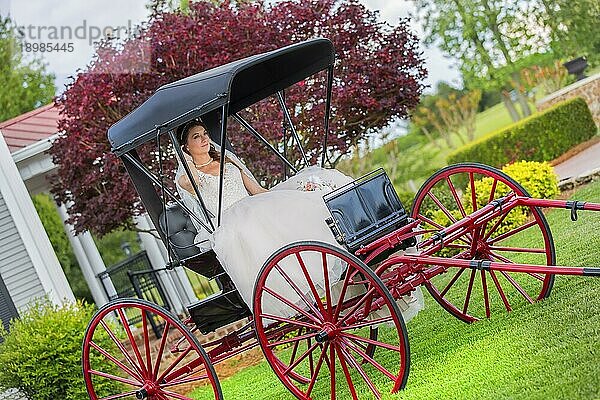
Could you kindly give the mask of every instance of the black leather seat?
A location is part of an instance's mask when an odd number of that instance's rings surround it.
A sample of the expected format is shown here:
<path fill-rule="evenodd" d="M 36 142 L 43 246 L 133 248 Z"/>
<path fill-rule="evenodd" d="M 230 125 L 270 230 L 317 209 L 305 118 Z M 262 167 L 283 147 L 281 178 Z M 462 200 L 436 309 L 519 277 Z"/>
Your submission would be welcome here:
<path fill-rule="evenodd" d="M 172 255 L 189 269 L 210 279 L 214 278 L 222 291 L 188 306 L 188 310 L 195 323 L 203 334 L 211 332 L 221 327 L 251 315 L 250 311 L 240 296 L 235 286 L 220 264 L 212 250 L 201 252 L 194 241 L 197 234 L 197 230 L 188 214 L 183 210 L 181 206 L 176 203 L 168 206 L 159 218 L 160 228 L 169 241 Z"/>

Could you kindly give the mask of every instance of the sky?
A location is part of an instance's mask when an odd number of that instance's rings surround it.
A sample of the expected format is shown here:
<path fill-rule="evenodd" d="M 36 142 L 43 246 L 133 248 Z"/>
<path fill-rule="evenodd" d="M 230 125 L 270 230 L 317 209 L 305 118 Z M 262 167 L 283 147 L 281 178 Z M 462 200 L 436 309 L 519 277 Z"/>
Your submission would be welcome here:
<path fill-rule="evenodd" d="M 66 83 L 70 82 L 69 76 L 75 75 L 78 69 L 84 69 L 91 59 L 95 51 L 94 42 L 107 33 L 122 37 L 126 36 L 125 27 L 134 27 L 147 18 L 146 0 L 19 0 L 0 0 L 0 14 L 4 16 L 9 14 L 21 29 L 22 36 L 30 45 L 28 54 L 40 57 L 47 65 L 47 70 L 56 76 L 55 81 L 58 93 L 62 91 Z M 445 58 L 437 48 L 428 49 L 423 47 L 424 56 L 429 74 L 426 84 L 434 87 L 436 82 L 443 80 L 456 84 L 460 83 L 459 74 L 452 66 L 452 61 Z M 410 0 L 360 0 L 370 9 L 379 10 L 381 18 L 394 26 L 399 18 L 408 16 L 415 8 Z M 419 37 L 423 37 L 418 21 L 412 20 L 410 26 Z M 43 42 L 50 43 L 53 47 L 51 52 L 38 46 Z"/>

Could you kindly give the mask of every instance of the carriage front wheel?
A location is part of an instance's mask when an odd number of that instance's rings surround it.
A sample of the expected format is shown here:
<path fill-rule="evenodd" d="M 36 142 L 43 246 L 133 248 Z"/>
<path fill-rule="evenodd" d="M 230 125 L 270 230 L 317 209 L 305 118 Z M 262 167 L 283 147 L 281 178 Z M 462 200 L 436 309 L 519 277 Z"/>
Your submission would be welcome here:
<path fill-rule="evenodd" d="M 325 398 L 336 399 L 381 398 L 382 393 L 396 392 L 405 386 L 409 369 L 409 349 L 407 331 L 399 309 L 389 291 L 373 271 L 356 257 L 337 247 L 321 242 L 297 242 L 284 247 L 271 256 L 264 265 L 257 279 L 254 292 L 254 320 L 259 343 L 272 369 L 284 385 L 299 399 L 312 399 Z M 373 328 L 379 332 L 373 339 Z"/>
<path fill-rule="evenodd" d="M 452 314 L 465 322 L 472 322 L 482 318 L 489 318 L 493 312 L 511 311 L 515 307 L 548 297 L 554 283 L 554 274 L 523 273 L 468 270 L 460 268 L 447 268 L 443 273 L 426 282 L 425 286 L 436 301 Z M 444 242 L 444 248 L 433 255 L 441 257 L 539 265 L 555 265 L 556 258 L 554 245 L 550 229 L 542 211 L 535 207 L 517 207 L 509 211 L 500 209 L 501 215 L 482 225 L 472 225 L 459 238 Z M 525 188 L 505 173 L 490 166 L 474 163 L 463 163 L 446 167 L 438 171 L 425 182 L 416 195 L 411 212 L 411 217 L 422 222 L 423 228 L 434 232 L 445 228 L 495 200 L 513 193 L 519 196 L 530 197 Z"/>
<path fill-rule="evenodd" d="M 82 364 L 85 383 L 90 399 L 94 400 L 129 399 L 154 399 L 158 400 L 171 399 L 192 400 L 187 394 L 197 386 L 210 386 L 216 400 L 223 399 L 217 376 L 209 358 L 191 331 L 174 315 L 158 305 L 140 299 L 121 299 L 106 304 L 92 318 L 85 333 L 82 352 Z"/>

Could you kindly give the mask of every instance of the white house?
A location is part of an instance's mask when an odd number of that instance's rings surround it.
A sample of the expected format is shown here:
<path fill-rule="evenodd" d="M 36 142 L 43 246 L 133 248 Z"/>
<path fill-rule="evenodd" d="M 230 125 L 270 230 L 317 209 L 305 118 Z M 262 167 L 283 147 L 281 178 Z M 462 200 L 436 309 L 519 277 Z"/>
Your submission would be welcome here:
<path fill-rule="evenodd" d="M 30 196 L 50 189 L 48 179 L 56 168 L 47 152 L 57 134 L 58 108 L 50 104 L 4 122 L 0 123 L 0 316 L 4 325 L 37 298 L 45 295 L 56 304 L 75 299 L 34 207 Z M 109 278 L 102 276 L 106 268 L 90 233 L 74 235 L 70 226 L 65 225 L 72 247 L 95 302 L 99 307 L 116 294 Z M 196 298 L 185 272 L 179 268 L 173 271 L 159 273 L 160 281 L 175 312 L 181 312 L 186 304 L 193 302 Z M 149 234 L 140 234 L 142 244 L 154 269 L 162 268 L 166 263 L 165 250 L 162 243 Z M 142 216 L 135 219 L 140 227 L 147 230 L 151 225 L 149 218 Z M 63 206 L 57 208 L 64 222 L 68 218 L 67 209 Z"/>

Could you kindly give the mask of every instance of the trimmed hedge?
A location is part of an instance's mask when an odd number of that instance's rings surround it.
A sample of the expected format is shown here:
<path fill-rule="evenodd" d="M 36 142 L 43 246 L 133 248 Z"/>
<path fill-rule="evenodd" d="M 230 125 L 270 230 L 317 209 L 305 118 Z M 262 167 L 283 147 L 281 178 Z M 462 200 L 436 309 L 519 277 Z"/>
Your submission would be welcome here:
<path fill-rule="evenodd" d="M 596 135 L 597 129 L 589 109 L 584 100 L 580 98 L 575 98 L 559 103 L 543 112 L 535 114 L 525 119 L 500 130 L 491 133 L 460 148 L 448 156 L 448 164 L 468 161 L 479 162 L 498 167 L 520 160 L 541 161 L 549 161 L 558 157 L 574 146 L 592 138 Z"/>

